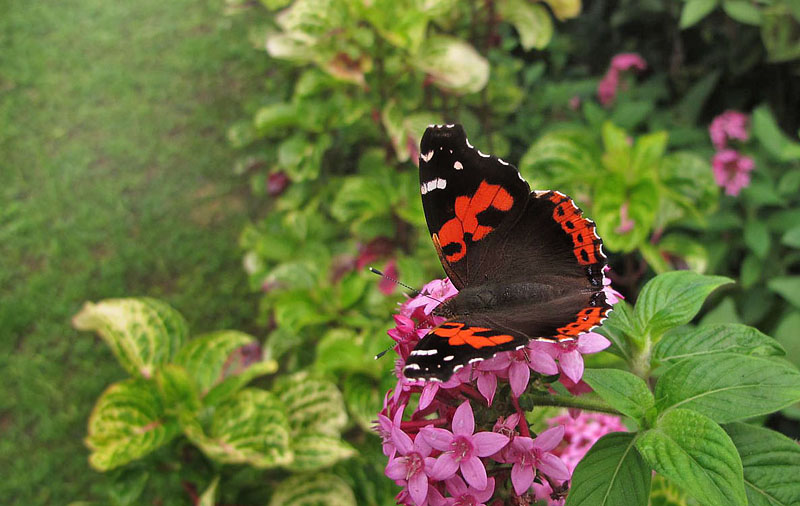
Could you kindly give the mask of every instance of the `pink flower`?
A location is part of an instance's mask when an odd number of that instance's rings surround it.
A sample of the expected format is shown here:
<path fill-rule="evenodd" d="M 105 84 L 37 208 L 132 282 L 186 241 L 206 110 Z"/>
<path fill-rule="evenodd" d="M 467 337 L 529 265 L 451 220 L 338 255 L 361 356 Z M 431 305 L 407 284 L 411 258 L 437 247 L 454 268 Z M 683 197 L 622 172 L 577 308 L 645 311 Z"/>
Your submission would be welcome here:
<path fill-rule="evenodd" d="M 275 197 L 283 193 L 291 181 L 284 171 L 278 171 L 270 174 L 267 181 L 267 191 L 270 196 Z"/>
<path fill-rule="evenodd" d="M 577 95 L 574 96 L 570 98 L 568 103 L 570 108 L 574 111 L 576 111 L 580 108 L 581 104 L 581 98 Z"/>
<path fill-rule="evenodd" d="M 374 428 L 378 432 L 382 439 L 382 447 L 384 455 L 391 458 L 395 455 L 396 451 L 392 433 L 395 428 L 399 429 L 401 426 L 401 422 L 403 414 L 404 406 L 401 406 L 396 412 L 393 420 L 382 414 L 378 414 L 378 421 Z"/>
<path fill-rule="evenodd" d="M 414 441 L 398 427 L 393 427 L 392 432 L 392 441 L 396 449 L 402 456 L 390 459 L 385 469 L 386 476 L 394 480 L 403 482 L 407 484 L 408 492 L 415 504 L 419 506 L 424 505 L 428 495 L 428 474 L 436 462 L 430 455 L 432 448 L 418 435 Z"/>
<path fill-rule="evenodd" d="M 613 57 L 611 61 L 610 68 L 620 72 L 632 69 L 639 71 L 644 71 L 647 67 L 647 62 L 637 53 L 621 53 Z"/>
<path fill-rule="evenodd" d="M 737 111 L 728 110 L 714 118 L 709 126 L 709 132 L 712 142 L 717 150 L 726 149 L 728 139 L 736 139 L 742 141 L 747 141 L 749 137 L 748 128 L 748 116 Z"/>
<path fill-rule="evenodd" d="M 530 346 L 519 350 L 507 352 L 498 355 L 492 359 L 495 370 L 501 370 L 507 368 L 507 374 L 513 395 L 518 398 L 522 395 L 526 389 L 530 378 L 530 370 L 532 369 L 546 375 L 553 375 L 558 373 L 558 369 L 552 357 L 544 351 Z"/>
<path fill-rule="evenodd" d="M 641 71 L 646 69 L 647 65 L 644 59 L 639 55 L 635 53 L 622 53 L 613 57 L 606 73 L 598 84 L 598 97 L 602 105 L 607 106 L 611 104 L 615 99 L 619 85 L 619 81 L 621 73 L 628 70 Z"/>
<path fill-rule="evenodd" d="M 501 450 L 510 441 L 507 436 L 493 432 L 481 432 L 473 434 L 475 427 L 473 411 L 469 401 L 464 401 L 457 409 L 453 417 L 452 426 L 452 432 L 442 428 L 428 427 L 421 429 L 420 434 L 430 446 L 443 452 L 437 459 L 430 474 L 431 478 L 438 480 L 444 480 L 454 475 L 459 468 L 467 483 L 478 490 L 483 490 L 487 488 L 487 476 L 485 467 L 480 458 L 489 456 Z"/>
<path fill-rule="evenodd" d="M 626 299 L 623 295 L 616 290 L 610 286 L 612 282 L 608 275 L 610 268 L 607 264 L 603 269 L 604 276 L 603 281 L 603 285 L 604 285 L 602 290 L 605 294 L 607 302 L 612 305 L 616 304 L 620 300 Z"/>
<path fill-rule="evenodd" d="M 395 288 L 396 284 L 393 280 L 399 279 L 396 261 L 392 258 L 387 264 L 384 270 L 385 277 L 382 277 L 378 285 L 379 291 L 385 295 L 391 295 Z"/>
<path fill-rule="evenodd" d="M 448 506 L 484 506 L 487 501 L 493 496 L 495 484 L 494 478 L 487 478 L 487 486 L 483 489 L 479 489 L 469 486 L 458 476 L 453 476 L 447 480 L 445 484 L 448 492 L 452 497 L 445 500 L 444 504 Z"/>
<path fill-rule="evenodd" d="M 584 364 L 582 354 L 598 353 L 612 344 L 603 336 L 594 332 L 590 332 L 579 335 L 576 339 L 555 343 L 533 342 L 529 345 L 547 353 L 553 358 L 559 360 L 558 365 L 562 373 L 576 383 L 581 379 L 584 368 Z"/>
<path fill-rule="evenodd" d="M 403 304 L 407 310 L 413 310 L 421 306 L 425 315 L 429 315 L 440 303 L 456 295 L 458 291 L 448 279 L 441 280 L 437 279 L 430 282 L 423 287 L 419 295 Z"/>
<path fill-rule="evenodd" d="M 585 412 L 574 418 L 565 414 L 547 420 L 548 425 L 564 427 L 564 440 L 567 444 L 556 452 L 572 474 L 577 465 L 598 439 L 611 432 L 628 432 L 627 428 L 622 422 L 621 417 L 605 414 Z"/>
<path fill-rule="evenodd" d="M 562 440 L 564 433 L 564 427 L 560 426 L 543 431 L 535 440 L 527 437 L 519 436 L 512 441 L 512 458 L 514 462 L 511 473 L 512 484 L 517 495 L 525 494 L 531 486 L 538 470 L 553 480 L 562 481 L 570 479 L 570 473 L 566 465 L 556 456 L 550 453 Z"/>
<path fill-rule="evenodd" d="M 715 180 L 719 186 L 725 188 L 725 193 L 732 196 L 737 196 L 742 189 L 750 184 L 750 172 L 755 168 L 753 159 L 742 155 L 736 151 L 731 149 L 725 149 L 716 153 L 712 160 L 712 167 Z"/>

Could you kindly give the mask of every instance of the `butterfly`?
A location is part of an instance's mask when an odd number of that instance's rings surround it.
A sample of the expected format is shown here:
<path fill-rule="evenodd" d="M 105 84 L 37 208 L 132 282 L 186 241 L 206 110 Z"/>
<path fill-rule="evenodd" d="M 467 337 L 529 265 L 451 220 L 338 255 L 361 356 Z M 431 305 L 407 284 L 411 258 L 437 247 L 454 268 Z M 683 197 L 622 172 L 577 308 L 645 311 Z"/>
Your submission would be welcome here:
<path fill-rule="evenodd" d="M 600 325 L 612 309 L 603 292 L 604 271 L 607 261 L 594 222 L 584 217 L 571 198 L 557 191 L 532 191 L 515 167 L 499 158 L 483 153 L 471 146 L 462 125 L 430 125 L 421 139 L 419 162 L 420 190 L 424 212 L 431 237 L 445 272 L 459 292 L 436 308 L 433 313 L 447 320 L 422 337 L 407 359 L 402 373 L 410 380 L 445 381 L 465 365 L 493 357 L 500 352 L 520 349 L 533 340 L 556 342 L 572 340 Z"/>

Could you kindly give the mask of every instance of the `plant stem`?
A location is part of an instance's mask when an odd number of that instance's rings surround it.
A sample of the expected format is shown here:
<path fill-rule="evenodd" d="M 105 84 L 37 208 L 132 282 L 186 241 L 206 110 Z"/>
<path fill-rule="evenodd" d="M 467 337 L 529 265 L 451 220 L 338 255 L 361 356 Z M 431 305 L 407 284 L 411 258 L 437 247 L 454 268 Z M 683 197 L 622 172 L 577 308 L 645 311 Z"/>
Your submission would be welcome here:
<path fill-rule="evenodd" d="M 620 415 L 622 414 L 610 406 L 610 405 L 599 399 L 594 399 L 582 397 L 569 396 L 556 394 L 552 395 L 546 395 L 532 394 L 529 397 L 534 404 L 538 405 L 562 407 L 583 409 L 585 410 Z"/>

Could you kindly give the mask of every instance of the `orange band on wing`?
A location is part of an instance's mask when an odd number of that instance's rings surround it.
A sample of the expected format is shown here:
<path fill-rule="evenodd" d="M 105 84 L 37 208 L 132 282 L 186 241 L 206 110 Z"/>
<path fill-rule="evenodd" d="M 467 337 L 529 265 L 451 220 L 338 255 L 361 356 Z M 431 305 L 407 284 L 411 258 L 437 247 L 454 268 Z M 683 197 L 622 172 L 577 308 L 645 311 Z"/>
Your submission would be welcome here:
<path fill-rule="evenodd" d="M 549 192 L 548 199 L 556 205 L 553 214 L 553 218 L 571 238 L 573 242 L 573 252 L 580 265 L 590 265 L 598 262 L 598 258 L 604 257 L 600 248 L 602 243 L 595 233 L 595 225 L 592 221 L 582 217 L 581 211 L 570 198 L 558 192 Z"/>
<path fill-rule="evenodd" d="M 444 324 L 430 332 L 441 337 L 448 338 L 448 344 L 452 346 L 457 346 L 468 345 L 474 348 L 478 348 L 495 346 L 509 342 L 515 339 L 511 336 L 502 334 L 487 336 L 478 336 L 474 333 L 481 332 L 491 331 L 491 329 L 482 327 L 465 327 L 464 323 L 449 322 Z"/>

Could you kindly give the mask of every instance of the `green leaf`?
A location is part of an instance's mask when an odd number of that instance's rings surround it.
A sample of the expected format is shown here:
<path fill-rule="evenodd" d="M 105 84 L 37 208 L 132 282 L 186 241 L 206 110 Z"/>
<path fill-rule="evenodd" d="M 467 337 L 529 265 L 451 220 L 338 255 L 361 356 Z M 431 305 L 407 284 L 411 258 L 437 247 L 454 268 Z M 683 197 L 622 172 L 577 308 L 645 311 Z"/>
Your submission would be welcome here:
<path fill-rule="evenodd" d="M 107 489 L 109 497 L 113 506 L 128 506 L 137 504 L 140 497 L 149 479 L 149 472 L 144 469 L 131 466 L 121 468 L 107 474 L 110 479 L 110 483 Z"/>
<path fill-rule="evenodd" d="M 669 331 L 656 346 L 653 354 L 654 358 L 662 362 L 682 360 L 686 358 L 726 352 L 744 355 L 771 356 L 785 355 L 784 349 L 776 340 L 754 328 L 746 325 L 735 323 L 707 325 L 692 329 L 680 328 Z"/>
<path fill-rule="evenodd" d="M 380 411 L 382 404 L 382 396 L 376 384 L 375 379 L 364 374 L 353 374 L 346 378 L 343 385 L 343 395 L 348 409 L 352 416 L 362 429 L 368 432 L 372 430 L 377 411 Z"/>
<path fill-rule="evenodd" d="M 751 287 L 761 279 L 762 275 L 762 270 L 764 266 L 764 262 L 757 257 L 754 253 L 749 253 L 745 258 L 740 267 L 740 283 L 743 289 L 747 289 Z"/>
<path fill-rule="evenodd" d="M 228 398 L 246 386 L 249 382 L 258 377 L 276 372 L 278 368 L 278 364 L 273 360 L 265 360 L 253 363 L 240 372 L 226 377 L 210 389 L 203 399 L 205 405 L 215 405 Z"/>
<path fill-rule="evenodd" d="M 610 506 L 623 505 L 630 506 L 647 506 L 650 488 L 651 472 L 635 447 L 635 434 L 616 432 L 605 435 L 596 442 L 578 464 L 573 474 L 569 493 L 567 497 L 566 506 Z"/>
<path fill-rule="evenodd" d="M 424 50 L 411 61 L 419 69 L 427 73 L 436 85 L 442 89 L 458 93 L 476 93 L 486 86 L 489 76 L 489 63 L 469 44 L 459 39 L 452 37 L 437 35 L 428 38 L 424 46 Z"/>
<path fill-rule="evenodd" d="M 688 0 L 685 4 L 682 11 L 679 23 L 679 28 L 684 29 L 689 28 L 707 16 L 711 11 L 715 9 L 718 4 L 718 0 Z"/>
<path fill-rule="evenodd" d="M 617 369 L 585 369 L 583 378 L 599 396 L 609 403 L 614 408 L 637 421 L 642 427 L 646 411 L 654 405 L 655 401 L 653 396 L 644 380 L 628 372 Z"/>
<path fill-rule="evenodd" d="M 556 18 L 560 21 L 577 17 L 581 13 L 582 4 L 581 0 L 544 0 L 549 6 Z"/>
<path fill-rule="evenodd" d="M 704 415 L 687 409 L 675 409 L 665 413 L 659 418 L 655 427 L 641 434 L 636 442 L 636 447 L 645 461 L 656 471 L 680 486 L 701 503 L 708 506 L 747 505 L 743 481 L 742 463 L 734 445 L 730 438 L 720 426 Z"/>
<path fill-rule="evenodd" d="M 349 486 L 339 478 L 329 474 L 311 473 L 291 476 L 280 484 L 275 490 L 268 506 L 356 506 L 355 496 Z"/>
<path fill-rule="evenodd" d="M 268 468 L 287 465 L 293 461 L 293 455 L 289 446 L 289 425 L 284 406 L 274 395 L 263 390 L 245 388 L 216 407 L 207 432 L 197 419 L 185 416 L 181 418 L 181 424 L 187 437 L 211 459 L 224 464 L 247 464 L 259 468 Z"/>
<path fill-rule="evenodd" d="M 167 443 L 179 433 L 177 422 L 168 417 L 164 406 L 154 383 L 140 378 L 133 378 L 111 385 L 99 398 L 89 418 L 86 443 L 91 451 L 89 461 L 92 467 L 100 471 L 106 471 L 117 467 L 148 454 Z"/>
<path fill-rule="evenodd" d="M 733 282 L 729 278 L 718 276 L 707 276 L 688 271 L 676 271 L 662 274 L 648 282 L 641 291 L 634 312 L 641 328 L 645 329 L 651 336 L 656 337 L 671 328 L 688 323 L 698 312 L 707 296 L 718 287 Z"/>
<path fill-rule="evenodd" d="M 183 367 L 188 372 L 201 396 L 205 397 L 213 389 L 233 376 L 242 376 L 237 383 L 244 384 L 258 375 L 274 372 L 277 368 L 277 363 L 273 361 L 262 362 L 260 348 L 255 338 L 243 332 L 228 330 L 222 330 L 198 336 L 185 345 L 176 355 L 174 363 Z M 215 395 L 215 402 L 221 400 L 219 390 Z M 234 383 L 228 383 L 229 388 Z"/>
<path fill-rule="evenodd" d="M 745 225 L 744 232 L 744 239 L 745 243 L 759 258 L 764 259 L 769 251 L 770 247 L 770 236 L 766 225 L 763 221 L 757 220 L 752 220 Z"/>
<path fill-rule="evenodd" d="M 634 318 L 633 308 L 623 300 L 618 302 L 613 306 L 613 310 L 598 331 L 612 342 L 612 346 L 607 350 L 629 361 L 632 356 L 631 342 L 641 345 L 643 341 L 642 331 L 638 327 L 638 321 Z"/>
<path fill-rule="evenodd" d="M 199 409 L 201 405 L 197 391 L 194 384 L 185 369 L 178 365 L 172 364 L 168 364 L 156 372 L 156 380 L 163 404 L 167 412 L 171 414 L 181 411 L 195 412 Z"/>
<path fill-rule="evenodd" d="M 291 445 L 294 455 L 294 460 L 286 467 L 291 470 L 303 472 L 308 471 L 313 471 L 330 466 L 341 460 L 349 458 L 356 454 L 356 450 L 339 436 L 304 434 L 291 440 Z"/>
<path fill-rule="evenodd" d="M 741 458 L 744 470 L 744 479 L 749 506 L 787 506 L 800 504 L 800 451 L 800 444 L 772 430 L 742 423 L 733 423 L 725 426 L 724 428 L 736 446 Z"/>
<path fill-rule="evenodd" d="M 196 506 L 215 506 L 216 502 L 217 489 L 219 482 L 221 476 L 217 475 L 208 486 L 199 498 Z"/>
<path fill-rule="evenodd" d="M 133 375 L 149 378 L 153 376 L 157 367 L 169 361 L 188 336 L 188 327 L 184 319 L 179 313 L 163 302 L 149 298 L 128 298 L 126 299 L 109 299 L 96 303 L 87 302 L 79 313 L 72 320 L 73 326 L 79 330 L 87 330 L 96 331 L 109 346 L 124 369 Z"/>
<path fill-rule="evenodd" d="M 789 230 L 784 233 L 781 239 L 782 244 L 795 248 L 800 248 L 800 226 L 797 226 Z"/>
<path fill-rule="evenodd" d="M 785 362 L 754 356 L 725 353 L 719 353 L 712 356 L 692 356 L 670 367 L 657 381 L 655 395 L 660 410 L 680 408 L 692 409 L 702 413 L 720 423 L 724 423 L 770 413 L 800 400 L 800 372 L 794 367 Z"/>
<path fill-rule="evenodd" d="M 753 111 L 751 118 L 752 131 L 755 138 L 757 138 L 770 155 L 781 161 L 787 161 L 800 159 L 800 144 L 795 140 L 790 139 L 781 129 L 774 118 L 771 111 L 767 105 L 761 105 Z"/>
<path fill-rule="evenodd" d="M 679 486 L 669 481 L 663 476 L 659 474 L 654 474 L 652 478 L 649 502 L 649 506 L 687 506 L 687 495 Z"/>
<path fill-rule="evenodd" d="M 769 289 L 785 298 L 789 302 L 796 307 L 800 308 L 800 276 L 784 276 L 771 279 L 768 283 Z"/>
<path fill-rule="evenodd" d="M 284 103 L 277 103 L 263 107 L 257 111 L 254 117 L 254 126 L 261 135 L 269 135 L 273 134 L 284 135 L 287 128 L 296 124 L 298 120 L 298 112 L 297 108 L 294 104 Z"/>
<path fill-rule="evenodd" d="M 762 16 L 761 12 L 754 4 L 747 0 L 723 0 L 722 8 L 733 19 L 741 23 L 759 26 L 762 21 Z"/>
<path fill-rule="evenodd" d="M 513 25 L 519 34 L 522 47 L 526 50 L 534 48 L 541 50 L 548 46 L 553 34 L 553 23 L 547 9 L 540 5 L 528 3 L 523 0 L 505 0 L 497 4 L 501 16 Z"/>
<path fill-rule="evenodd" d="M 638 174 L 649 174 L 653 172 L 664 155 L 668 139 L 667 133 L 663 131 L 659 131 L 639 137 L 636 141 L 631 154 L 631 170 Z"/>
<path fill-rule="evenodd" d="M 347 423 L 347 416 L 342 396 L 338 389 L 333 383 L 323 380 L 310 377 L 305 373 L 298 373 L 291 376 L 282 378 L 279 384 L 275 386 L 275 391 L 286 407 L 293 436 L 304 433 L 311 434 L 324 434 L 337 436 Z"/>

